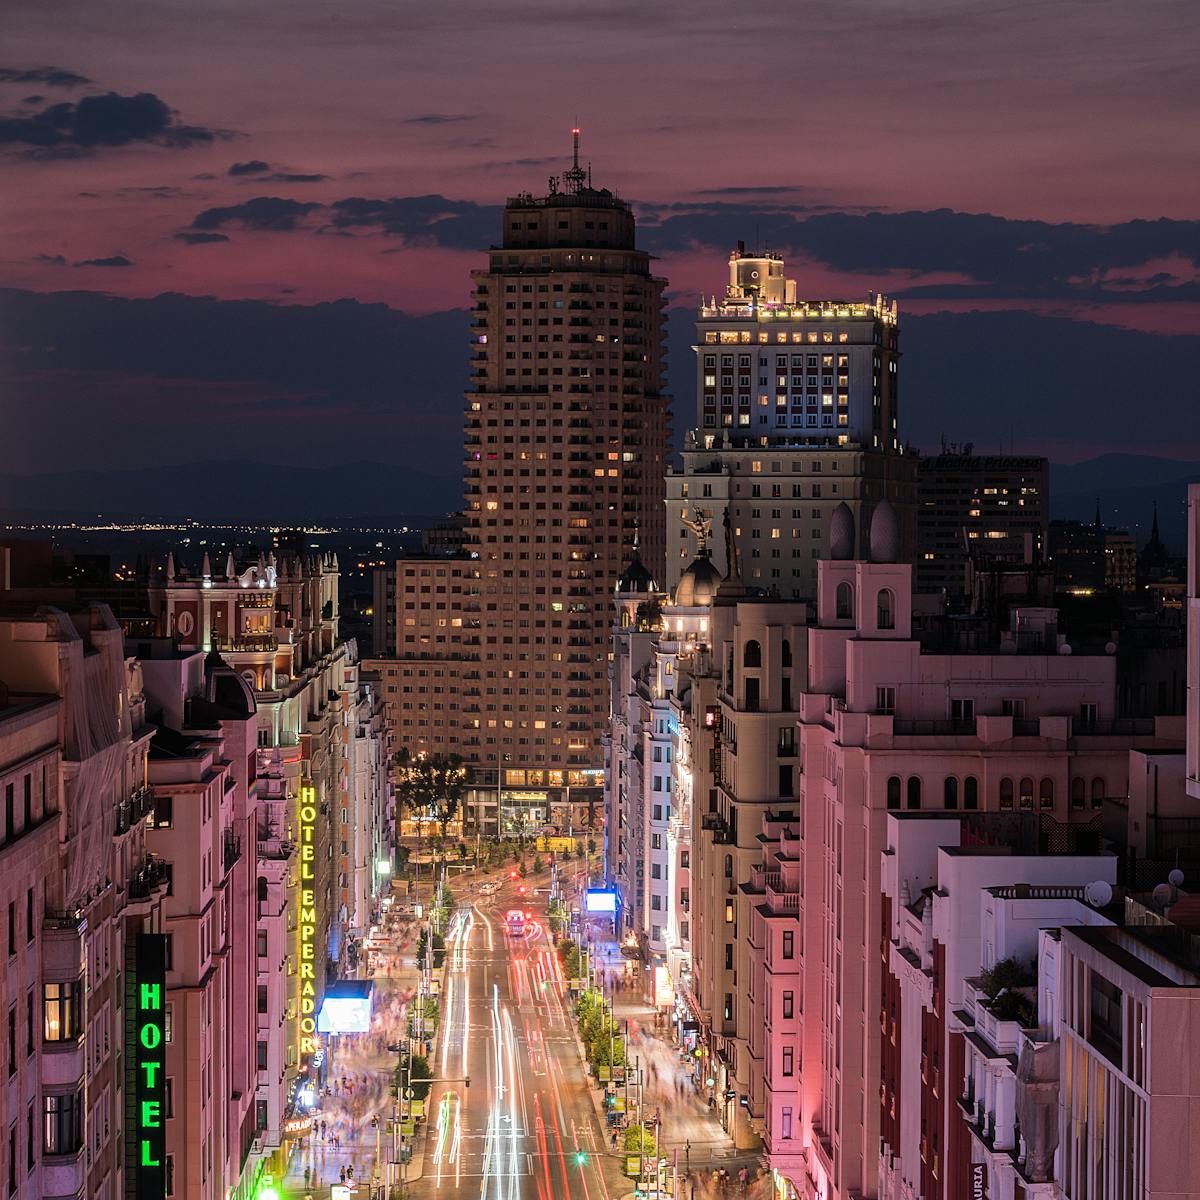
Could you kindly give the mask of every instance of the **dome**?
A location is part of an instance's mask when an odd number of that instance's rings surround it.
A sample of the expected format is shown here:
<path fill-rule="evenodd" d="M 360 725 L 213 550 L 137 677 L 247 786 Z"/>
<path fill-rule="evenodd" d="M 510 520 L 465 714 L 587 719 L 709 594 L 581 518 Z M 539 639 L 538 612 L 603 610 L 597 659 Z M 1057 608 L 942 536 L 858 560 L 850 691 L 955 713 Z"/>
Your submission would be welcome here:
<path fill-rule="evenodd" d="M 874 508 L 870 524 L 870 561 L 877 563 L 893 563 L 898 561 L 900 553 L 900 531 L 897 513 L 888 499 L 884 497 Z"/>
<path fill-rule="evenodd" d="M 688 567 L 683 573 L 676 588 L 674 603 L 682 607 L 705 607 L 710 605 L 722 581 L 722 577 L 706 552 L 702 552 Z"/>
<path fill-rule="evenodd" d="M 623 570 L 618 578 L 615 589 L 618 594 L 645 594 L 657 591 L 656 583 L 648 570 L 642 562 L 639 556 L 635 550 L 632 560 Z"/>
<path fill-rule="evenodd" d="M 848 505 L 843 501 L 833 510 L 830 526 L 830 557 L 834 560 L 851 560 L 854 556 L 855 529 L 853 515 Z"/>

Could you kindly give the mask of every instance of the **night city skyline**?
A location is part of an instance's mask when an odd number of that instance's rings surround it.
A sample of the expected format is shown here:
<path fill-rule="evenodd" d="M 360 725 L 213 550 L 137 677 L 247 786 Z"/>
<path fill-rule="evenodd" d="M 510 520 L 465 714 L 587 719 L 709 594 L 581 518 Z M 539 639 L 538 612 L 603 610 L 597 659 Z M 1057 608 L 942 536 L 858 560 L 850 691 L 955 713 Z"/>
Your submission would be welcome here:
<path fill-rule="evenodd" d="M 0 1184 L 5 1200 L 1184 1200 L 1200 1188 L 1200 272 L 1200 11 L 1193 0 L 498 1 L 434 5 L 223 0 L 13 0 L 0 21 L 0 720 Z"/>
<path fill-rule="evenodd" d="M 309 433 L 289 454 L 305 465 L 361 459 L 359 429 L 375 429 L 371 458 L 455 476 L 467 273 L 492 238 L 504 197 L 540 188 L 567 164 L 569 125 L 578 120 L 597 182 L 628 198 L 668 287 L 676 412 L 690 408 L 684 345 L 694 304 L 721 286 L 723 258 L 739 238 L 786 254 L 806 295 L 896 295 L 908 320 L 909 438 L 928 453 L 943 436 L 995 448 L 1017 435 L 1021 449 L 1067 464 L 1115 451 L 1200 460 L 1190 369 L 1200 333 L 1194 188 L 1196 93 L 1185 84 L 1200 34 L 1187 4 L 908 5 L 882 17 L 855 3 L 819 7 L 800 19 L 774 5 L 742 5 L 733 21 L 719 4 L 662 7 L 652 18 L 622 3 L 575 13 L 532 3 L 400 16 L 369 6 L 331 18 L 319 8 L 230 5 L 203 27 L 136 4 L 72 9 L 73 32 L 48 28 L 37 6 L 10 7 L 0 95 L 9 198 L 5 210 L 5 332 L 0 357 L 18 436 L 0 446 L 0 473 L 88 467 L 98 447 L 112 468 L 227 456 L 184 448 L 229 422 L 264 448 L 283 415 Z M 1153 394 L 1161 420 L 1129 426 L 1123 415 L 1134 394 Z M 986 363 L 968 397 L 956 381 L 969 361 Z M 52 452 L 41 435 L 48 410 L 61 414 Z M 416 415 L 429 441 L 416 449 L 405 431 Z"/>

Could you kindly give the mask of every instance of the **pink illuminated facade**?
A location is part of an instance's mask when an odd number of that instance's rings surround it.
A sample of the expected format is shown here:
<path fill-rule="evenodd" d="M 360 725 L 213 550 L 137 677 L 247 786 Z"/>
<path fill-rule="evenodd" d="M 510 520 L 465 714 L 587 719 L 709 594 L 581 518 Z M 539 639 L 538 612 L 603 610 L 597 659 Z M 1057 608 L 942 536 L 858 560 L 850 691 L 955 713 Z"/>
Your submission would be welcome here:
<path fill-rule="evenodd" d="M 805 630 L 805 678 L 797 699 L 798 795 L 776 797 L 758 871 L 741 877 L 757 901 L 748 937 L 754 1012 L 748 1029 L 767 1031 L 760 1052 L 751 1040 L 733 1085 L 766 1145 L 781 1194 L 825 1199 L 879 1195 L 885 1059 L 880 1037 L 881 1010 L 885 1008 L 885 928 L 879 899 L 888 814 L 935 811 L 1036 826 L 1045 846 L 1098 840 L 1104 799 L 1128 793 L 1129 751 L 1178 747 L 1178 720 L 1129 727 L 1115 724 L 1116 674 L 1113 656 L 1076 654 L 1059 633 L 1054 609 L 1016 608 L 998 646 L 983 653 L 923 646 L 912 631 L 912 566 L 891 561 L 899 542 L 894 515 L 883 502 L 870 522 L 871 561 L 853 560 L 852 518 L 845 508 L 834 516 L 833 559 L 819 564 L 816 623 Z M 790 930 L 796 958 L 791 1021 L 785 1022 L 771 964 L 784 930 Z M 733 784 L 717 791 L 719 828 L 737 828 L 740 796 Z M 741 670 L 734 686 L 771 694 L 771 658 L 763 670 Z M 741 717 L 729 713 L 722 737 L 742 751 Z M 927 1189 L 911 1195 L 960 1195 Z"/>

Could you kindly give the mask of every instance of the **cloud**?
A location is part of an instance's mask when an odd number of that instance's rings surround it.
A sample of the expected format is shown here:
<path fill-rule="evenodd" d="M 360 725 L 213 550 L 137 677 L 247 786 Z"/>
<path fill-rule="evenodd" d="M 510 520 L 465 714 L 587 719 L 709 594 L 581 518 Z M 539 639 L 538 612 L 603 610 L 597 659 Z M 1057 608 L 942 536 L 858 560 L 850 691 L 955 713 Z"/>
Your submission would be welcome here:
<path fill-rule="evenodd" d="M 263 182 L 302 183 L 314 183 L 330 180 L 330 176 L 317 173 L 274 173 L 264 177 Z"/>
<path fill-rule="evenodd" d="M 403 119 L 403 124 L 416 124 L 433 126 L 460 123 L 478 119 L 474 114 L 451 114 L 429 113 L 411 116 Z"/>
<path fill-rule="evenodd" d="M 338 232 L 357 230 L 401 237 L 411 243 L 432 243 L 454 249 L 473 249 L 490 244 L 499 228 L 501 212 L 499 206 L 480 205 L 470 201 L 453 200 L 435 195 L 373 199 L 356 197 L 340 200 L 329 206 L 328 228 Z"/>
<path fill-rule="evenodd" d="M 119 254 L 113 256 L 76 261 L 73 265 L 77 267 L 122 268 L 134 266 L 133 260 L 123 255 Z"/>
<path fill-rule="evenodd" d="M 189 245 L 199 245 L 229 242 L 230 238 L 225 234 L 184 230 L 176 233 L 173 238 Z"/>
<path fill-rule="evenodd" d="M 761 186 L 735 186 L 703 189 L 695 193 L 701 196 L 732 196 L 755 195 L 793 195 L 808 189 L 794 185 L 765 185 Z"/>
<path fill-rule="evenodd" d="M 382 305 L 348 300 L 310 305 L 260 301 L 229 301 L 172 294 L 131 300 L 94 291 L 32 292 L 0 289 L 0 392 L 5 398 L 6 438 L 0 438 L 0 469 L 37 470 L 100 462 L 179 461 L 181 443 L 205 454 L 204 424 L 212 412 L 236 414 L 257 403 L 264 411 L 247 411 L 241 429 L 247 444 L 268 445 L 281 415 L 294 419 L 301 461 L 314 465 L 361 458 L 364 428 L 393 460 L 457 476 L 461 457 L 461 403 L 470 365 L 463 349 L 469 316 L 461 310 L 415 317 Z M 82 419 L 97 396 L 112 398 L 111 421 L 102 432 Z M 131 396 L 128 408 L 115 402 L 121 394 Z M 57 441 L 60 425 L 70 445 Z M 16 452 L 34 446 L 34 457 Z"/>
<path fill-rule="evenodd" d="M 261 160 L 250 160 L 243 162 L 235 162 L 228 168 L 228 174 L 235 177 L 261 174 L 270 171 L 270 164 Z"/>
<path fill-rule="evenodd" d="M 63 266 L 67 265 L 67 260 L 63 255 L 59 254 L 52 255 L 43 253 L 39 253 L 33 256 L 33 261 L 46 265 L 53 266 Z"/>
<path fill-rule="evenodd" d="M 257 231 L 287 232 L 298 228 L 302 219 L 321 206 L 315 203 L 303 202 L 285 198 L 264 196 L 255 198 L 239 204 L 211 208 L 199 213 L 192 223 L 193 228 L 199 230 L 216 230 L 229 225 Z"/>
<path fill-rule="evenodd" d="M 92 83 L 88 78 L 73 72 L 49 66 L 25 69 L 0 68 L 0 83 L 38 84 L 51 87 L 72 88 Z"/>
<path fill-rule="evenodd" d="M 35 114 L 0 117 L 0 144 L 28 146 L 34 156 L 66 155 L 91 152 L 103 147 L 114 147 L 137 143 L 145 143 L 174 148 L 210 143 L 223 134 L 218 131 L 179 123 L 176 115 L 156 94 L 147 93 L 125 96 L 111 92 L 82 98 L 76 103 L 64 102 L 52 105 Z"/>
<path fill-rule="evenodd" d="M 647 249 L 659 254 L 693 252 L 698 246 L 726 249 L 750 235 L 761 245 L 791 257 L 820 263 L 838 272 L 869 277 L 908 275 L 914 279 L 912 287 L 892 287 L 896 295 L 924 299 L 1055 299 L 1085 301 L 1187 300 L 1200 272 L 1200 221 L 1138 220 L 1107 226 L 1041 222 L 946 210 L 898 212 L 806 211 L 791 205 L 717 203 L 644 207 L 638 235 Z M 1178 277 L 1153 267 L 1166 259 L 1178 264 Z M 920 276 L 956 276 L 956 282 L 925 283 Z"/>

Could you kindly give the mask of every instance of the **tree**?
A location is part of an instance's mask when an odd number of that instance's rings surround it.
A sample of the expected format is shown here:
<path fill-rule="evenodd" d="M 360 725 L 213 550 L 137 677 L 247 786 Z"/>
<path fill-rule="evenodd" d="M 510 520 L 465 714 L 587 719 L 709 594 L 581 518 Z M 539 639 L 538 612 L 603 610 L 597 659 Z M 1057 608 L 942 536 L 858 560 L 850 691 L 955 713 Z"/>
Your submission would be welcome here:
<path fill-rule="evenodd" d="M 460 756 L 415 754 L 403 747 L 396 755 L 397 801 L 411 812 L 421 812 L 434 816 L 439 823 L 441 837 L 445 837 L 447 825 L 457 812 L 466 788 L 466 772 Z"/>

